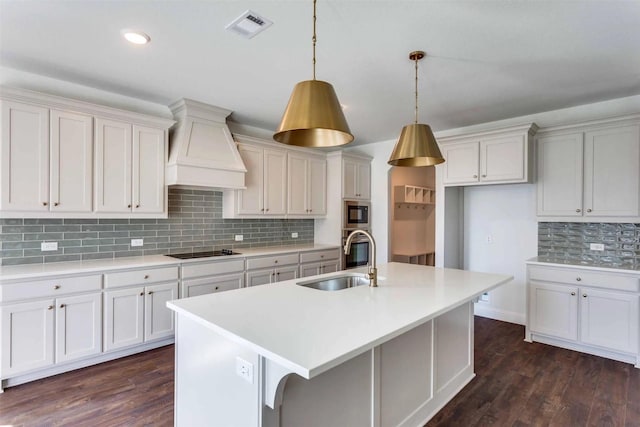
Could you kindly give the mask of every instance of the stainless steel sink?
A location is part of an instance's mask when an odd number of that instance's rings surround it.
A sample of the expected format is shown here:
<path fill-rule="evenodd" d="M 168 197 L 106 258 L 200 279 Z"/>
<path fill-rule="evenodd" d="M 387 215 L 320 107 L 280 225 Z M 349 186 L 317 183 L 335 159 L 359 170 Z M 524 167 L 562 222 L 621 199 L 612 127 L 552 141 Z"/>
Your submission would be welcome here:
<path fill-rule="evenodd" d="M 298 282 L 297 285 L 303 286 L 324 291 L 335 291 L 360 286 L 369 285 L 370 283 L 369 279 L 361 275 L 347 275 L 345 276 L 339 276 L 317 280 L 313 280 L 304 282 Z"/>

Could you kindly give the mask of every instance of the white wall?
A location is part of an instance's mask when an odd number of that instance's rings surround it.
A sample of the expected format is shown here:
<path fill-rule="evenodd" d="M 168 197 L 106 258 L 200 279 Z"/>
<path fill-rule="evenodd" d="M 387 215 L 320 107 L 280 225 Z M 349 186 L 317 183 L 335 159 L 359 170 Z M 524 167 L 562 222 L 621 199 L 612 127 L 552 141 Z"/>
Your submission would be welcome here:
<path fill-rule="evenodd" d="M 525 287 L 526 281 L 525 260 L 537 255 L 537 233 L 535 184 L 514 184 L 470 187 L 464 188 L 464 212 L 463 227 L 464 231 L 463 268 L 467 270 L 507 274 L 513 275 L 515 280 L 489 293 L 489 302 L 480 302 L 475 305 L 475 314 L 516 323 L 524 324 L 526 309 Z"/>

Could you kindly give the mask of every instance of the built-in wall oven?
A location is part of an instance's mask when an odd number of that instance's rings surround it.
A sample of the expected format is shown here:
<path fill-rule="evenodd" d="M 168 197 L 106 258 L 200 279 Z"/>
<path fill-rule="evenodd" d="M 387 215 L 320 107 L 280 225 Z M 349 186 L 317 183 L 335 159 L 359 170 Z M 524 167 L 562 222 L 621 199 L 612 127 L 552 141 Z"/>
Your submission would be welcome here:
<path fill-rule="evenodd" d="M 366 237 L 360 234 L 353 238 L 351 244 L 351 249 L 349 255 L 344 254 L 344 246 L 348 236 L 353 230 L 344 229 L 343 234 L 342 243 L 343 247 L 342 254 L 343 257 L 342 262 L 342 268 L 346 270 L 347 269 L 359 267 L 368 265 L 371 259 L 371 243 Z"/>
<path fill-rule="evenodd" d="M 370 205 L 368 202 L 354 201 L 344 201 L 344 212 L 343 229 L 364 229 L 366 230 L 370 228 Z"/>

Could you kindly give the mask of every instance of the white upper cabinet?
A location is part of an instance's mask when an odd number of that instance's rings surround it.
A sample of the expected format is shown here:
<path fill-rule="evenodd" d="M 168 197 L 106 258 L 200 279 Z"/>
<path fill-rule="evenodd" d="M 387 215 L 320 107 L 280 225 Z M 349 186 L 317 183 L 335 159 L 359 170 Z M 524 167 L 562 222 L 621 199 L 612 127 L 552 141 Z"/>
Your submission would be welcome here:
<path fill-rule="evenodd" d="M 264 165 L 263 158 L 264 152 L 261 148 L 248 145 L 240 145 L 238 148 L 240 155 L 247 169 L 245 176 L 245 181 L 246 189 L 241 191 L 237 191 L 237 201 L 238 205 L 237 214 L 255 214 L 264 212 L 264 187 L 263 183 L 264 175 Z"/>
<path fill-rule="evenodd" d="M 284 215 L 286 212 L 286 196 L 287 174 L 287 151 L 270 149 L 264 149 L 264 213 L 268 215 Z"/>
<path fill-rule="evenodd" d="M 344 199 L 369 200 L 371 197 L 371 170 L 370 161 L 351 157 L 344 156 L 342 161 L 343 171 L 343 187 L 342 194 Z"/>
<path fill-rule="evenodd" d="M 529 125 L 470 135 L 464 135 L 455 137 L 439 138 L 440 147 L 445 160 L 443 166 L 443 182 L 445 186 L 480 185 L 511 183 L 523 183 L 531 181 L 532 144 L 529 140 L 538 128 L 534 123 Z"/>
<path fill-rule="evenodd" d="M 287 213 L 295 215 L 314 216 L 326 215 L 326 194 L 327 196 L 326 183 L 327 179 L 326 172 L 326 159 L 290 152 L 288 155 L 288 182 Z"/>
<path fill-rule="evenodd" d="M 168 130 L 174 121 L 24 90 L 0 87 L 1 120 L 0 161 L 0 217 L 20 217 L 24 218 L 53 217 L 59 218 L 126 217 L 133 213 L 143 217 L 167 217 L 166 188 L 164 181 L 167 154 Z"/>
<path fill-rule="evenodd" d="M 583 132 L 575 130 L 569 134 L 565 128 L 558 132 L 550 131 L 538 137 L 538 187 L 537 214 L 540 220 L 549 221 L 625 221 L 636 222 L 640 216 L 640 125 L 627 125 L 589 127 Z"/>

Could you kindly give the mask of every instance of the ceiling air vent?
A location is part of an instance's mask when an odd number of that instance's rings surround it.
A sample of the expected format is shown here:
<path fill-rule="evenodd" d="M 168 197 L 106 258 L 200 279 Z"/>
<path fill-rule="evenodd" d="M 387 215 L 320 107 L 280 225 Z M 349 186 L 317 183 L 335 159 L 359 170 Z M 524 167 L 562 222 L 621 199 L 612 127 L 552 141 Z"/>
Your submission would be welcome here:
<path fill-rule="evenodd" d="M 271 26 L 273 22 L 265 18 L 250 10 L 249 9 L 224 28 L 249 39 Z"/>

